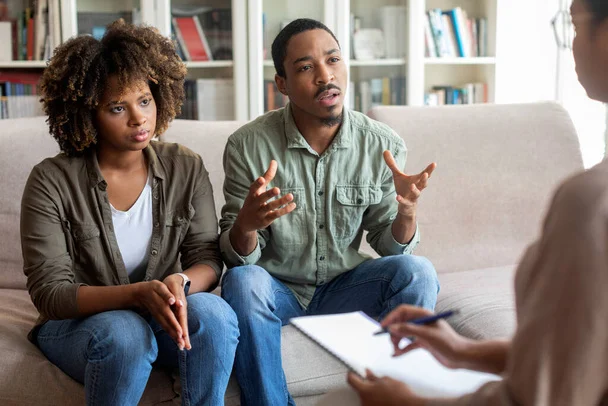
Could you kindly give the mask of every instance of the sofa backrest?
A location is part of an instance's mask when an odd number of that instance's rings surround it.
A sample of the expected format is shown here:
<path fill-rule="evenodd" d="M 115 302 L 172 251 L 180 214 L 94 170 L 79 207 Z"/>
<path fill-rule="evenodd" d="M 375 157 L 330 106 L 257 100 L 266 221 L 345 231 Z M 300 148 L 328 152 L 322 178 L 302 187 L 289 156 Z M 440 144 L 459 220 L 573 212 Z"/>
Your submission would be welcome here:
<path fill-rule="evenodd" d="M 418 218 L 422 241 L 415 253 L 428 257 L 439 272 L 450 272 L 517 264 L 525 247 L 537 237 L 551 196 L 560 181 L 583 168 L 577 135 L 569 116 L 563 108 L 553 103 L 517 105 L 486 105 L 427 107 L 378 107 L 369 112 L 370 116 L 389 125 L 405 140 L 408 150 L 406 172 L 412 174 L 420 172 L 431 162 L 437 162 L 437 167 L 419 203 Z"/>
<path fill-rule="evenodd" d="M 60 149 L 55 141 L 49 134 L 48 127 L 45 121 L 45 117 L 35 117 L 35 118 L 0 120 L 0 186 L 0 288 L 25 288 L 25 277 L 23 273 L 23 264 L 21 252 L 19 226 L 19 218 L 21 198 L 26 181 L 33 167 L 45 158 L 56 155 Z"/>
<path fill-rule="evenodd" d="M 186 146 L 201 155 L 204 164 L 209 174 L 213 189 L 216 206 L 216 214 L 219 218 L 224 201 L 223 188 L 224 174 L 222 160 L 225 145 L 229 136 L 246 122 L 230 121 L 207 122 L 186 120 L 174 120 L 167 131 L 160 136 L 160 140 L 166 142 L 175 142 Z"/>
<path fill-rule="evenodd" d="M 419 171 L 432 161 L 437 161 L 438 167 L 421 199 L 418 213 L 423 241 L 415 253 L 428 256 L 440 272 L 447 272 L 515 264 L 524 248 L 536 235 L 549 198 L 557 183 L 565 177 L 583 167 L 576 135 L 567 113 L 554 103 L 531 105 L 444 107 L 432 108 L 380 107 L 369 112 L 373 117 L 388 124 L 404 138 L 409 150 L 406 170 L 412 173 Z M 43 159 L 59 152 L 58 146 L 50 135 L 43 117 L 0 121 L 0 176 L 2 188 L 0 195 L 0 288 L 25 288 L 19 234 L 19 218 L 20 202 L 24 186 L 32 167 Z M 224 202 L 222 189 L 223 181 L 222 155 L 226 140 L 243 122 L 208 122 L 175 120 L 160 139 L 167 142 L 179 142 L 200 154 L 211 177 L 218 217 Z"/>

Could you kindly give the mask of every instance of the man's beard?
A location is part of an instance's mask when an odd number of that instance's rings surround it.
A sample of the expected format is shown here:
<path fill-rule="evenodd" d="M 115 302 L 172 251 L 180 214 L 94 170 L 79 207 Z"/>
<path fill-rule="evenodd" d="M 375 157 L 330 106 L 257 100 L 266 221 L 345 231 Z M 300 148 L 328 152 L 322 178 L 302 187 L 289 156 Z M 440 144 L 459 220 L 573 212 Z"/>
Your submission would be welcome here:
<path fill-rule="evenodd" d="M 327 127 L 333 127 L 342 123 L 343 119 L 344 110 L 343 108 L 339 115 L 332 115 L 328 117 L 321 118 L 320 120 L 323 125 Z"/>

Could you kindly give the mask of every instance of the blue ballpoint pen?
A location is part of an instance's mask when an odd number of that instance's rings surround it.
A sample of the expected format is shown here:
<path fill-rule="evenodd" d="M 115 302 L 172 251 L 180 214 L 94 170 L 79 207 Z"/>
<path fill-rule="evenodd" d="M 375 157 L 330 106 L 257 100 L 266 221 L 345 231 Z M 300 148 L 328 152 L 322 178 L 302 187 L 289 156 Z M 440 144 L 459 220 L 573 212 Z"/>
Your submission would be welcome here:
<path fill-rule="evenodd" d="M 440 319 L 447 318 L 453 315 L 458 313 L 458 310 L 451 310 L 443 312 L 434 315 L 413 319 L 406 322 L 409 323 L 419 325 L 423 325 L 432 323 Z M 377 335 L 385 333 L 389 333 L 388 327 L 387 327 L 374 333 L 374 335 Z"/>

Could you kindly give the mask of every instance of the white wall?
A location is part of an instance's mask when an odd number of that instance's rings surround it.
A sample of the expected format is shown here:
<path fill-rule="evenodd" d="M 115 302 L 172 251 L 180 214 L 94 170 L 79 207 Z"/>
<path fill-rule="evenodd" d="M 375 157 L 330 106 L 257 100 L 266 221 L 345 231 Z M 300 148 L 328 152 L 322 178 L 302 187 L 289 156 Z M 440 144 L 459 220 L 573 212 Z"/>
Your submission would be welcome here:
<path fill-rule="evenodd" d="M 497 36 L 497 103 L 508 103 L 531 102 L 542 100 L 553 100 L 555 96 L 556 66 L 557 49 L 554 38 L 551 24 L 551 20 L 558 9 L 558 0 L 509 0 L 499 2 Z"/>

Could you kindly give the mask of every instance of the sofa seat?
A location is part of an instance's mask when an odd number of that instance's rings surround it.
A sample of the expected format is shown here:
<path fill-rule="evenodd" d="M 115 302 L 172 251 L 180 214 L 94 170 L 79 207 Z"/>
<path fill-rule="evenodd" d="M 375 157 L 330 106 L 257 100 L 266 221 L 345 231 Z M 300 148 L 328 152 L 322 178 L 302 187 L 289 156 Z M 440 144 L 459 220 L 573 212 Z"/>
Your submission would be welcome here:
<path fill-rule="evenodd" d="M 516 266 L 504 266 L 491 268 L 440 274 L 439 278 L 441 287 L 436 308 L 438 312 L 454 309 L 460 310 L 458 314 L 448 319 L 449 323 L 460 333 L 468 337 L 476 339 L 507 338 L 511 336 L 515 330 L 516 325 L 513 280 Z"/>
<path fill-rule="evenodd" d="M 0 353 L 2 376 L 6 377 L 10 375 L 10 371 L 18 371 L 19 379 L 0 380 L 0 402 L 3 406 L 16 405 L 85 405 L 84 387 L 75 381 L 46 359 L 42 352 L 26 338 L 38 315 L 26 290 L 20 289 L 0 289 Z M 292 396 L 298 398 L 298 405 L 314 404 L 318 397 L 327 391 L 343 386 L 345 381 L 346 367 L 322 350 L 292 327 L 288 326 L 282 329 L 282 341 L 291 344 L 282 348 L 283 358 L 287 380 Z M 162 368 L 154 368 L 140 405 L 179 404 L 178 394 L 180 390 L 178 377 L 167 373 Z M 236 380 L 232 377 L 226 395 L 226 406 L 239 405 L 239 390 Z M 43 382 L 52 382 L 49 386 Z"/>

